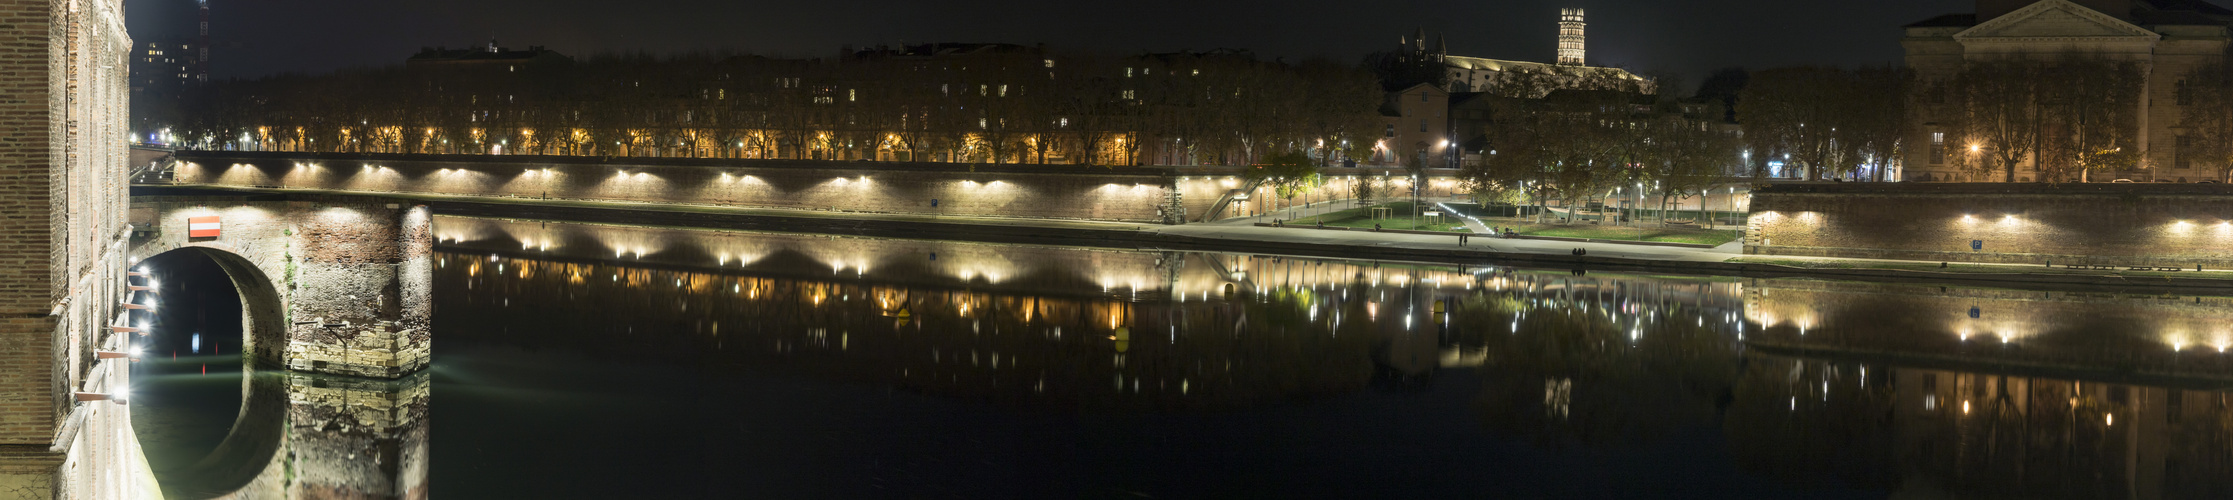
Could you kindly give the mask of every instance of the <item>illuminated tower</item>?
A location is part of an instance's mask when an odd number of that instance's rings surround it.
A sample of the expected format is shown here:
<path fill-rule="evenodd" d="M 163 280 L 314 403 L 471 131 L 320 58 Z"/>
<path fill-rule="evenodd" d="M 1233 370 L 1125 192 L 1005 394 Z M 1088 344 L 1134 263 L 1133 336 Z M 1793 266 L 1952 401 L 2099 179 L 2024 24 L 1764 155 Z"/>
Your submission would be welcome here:
<path fill-rule="evenodd" d="M 1557 65 L 1580 66 L 1585 65 L 1584 9 L 1561 9 L 1560 33 L 1558 40 Z"/>

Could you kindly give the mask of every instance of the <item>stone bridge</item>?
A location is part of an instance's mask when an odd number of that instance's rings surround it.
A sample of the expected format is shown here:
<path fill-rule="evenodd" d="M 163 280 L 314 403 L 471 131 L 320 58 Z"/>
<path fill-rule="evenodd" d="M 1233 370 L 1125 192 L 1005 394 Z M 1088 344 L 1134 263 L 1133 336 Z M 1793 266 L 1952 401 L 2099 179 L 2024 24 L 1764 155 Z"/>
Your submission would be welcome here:
<path fill-rule="evenodd" d="M 266 196 L 134 196 L 127 211 L 132 230 L 127 256 L 131 266 L 162 253 L 184 251 L 206 254 L 225 270 L 242 297 L 244 352 L 261 367 L 390 379 L 402 377 L 427 366 L 429 359 L 431 217 L 426 206 L 367 197 L 270 195 Z"/>

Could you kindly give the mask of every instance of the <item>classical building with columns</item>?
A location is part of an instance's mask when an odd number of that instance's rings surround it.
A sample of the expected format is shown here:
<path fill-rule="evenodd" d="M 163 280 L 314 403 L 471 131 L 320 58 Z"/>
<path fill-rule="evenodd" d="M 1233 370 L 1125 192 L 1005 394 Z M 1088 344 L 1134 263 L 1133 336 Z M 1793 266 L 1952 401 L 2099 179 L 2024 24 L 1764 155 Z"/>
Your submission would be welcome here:
<path fill-rule="evenodd" d="M 2089 174 L 2087 180 L 2099 182 L 2115 179 L 2181 182 L 2211 179 L 2212 170 L 2179 155 L 2181 110 L 2178 95 L 2181 79 L 2193 69 L 2225 60 L 2233 11 L 2201 0 L 1976 0 L 1974 13 L 1949 14 L 1907 25 L 1903 42 L 1906 63 L 1920 78 L 1918 104 L 1911 115 L 1914 127 L 1904 163 L 1908 181 L 2003 181 L 2012 176 L 2018 182 L 2042 180 L 2035 159 L 2023 162 L 2010 177 L 2006 171 L 1962 167 L 1962 155 L 1981 149 L 1949 126 L 1958 112 L 1943 99 L 1930 98 L 1934 85 L 1949 80 L 1975 62 L 2018 57 L 2052 59 L 2067 54 L 2091 54 L 2110 60 L 2138 63 L 2143 95 L 2136 96 L 2135 130 L 2124 131 L 2141 153 L 2129 168 Z"/>

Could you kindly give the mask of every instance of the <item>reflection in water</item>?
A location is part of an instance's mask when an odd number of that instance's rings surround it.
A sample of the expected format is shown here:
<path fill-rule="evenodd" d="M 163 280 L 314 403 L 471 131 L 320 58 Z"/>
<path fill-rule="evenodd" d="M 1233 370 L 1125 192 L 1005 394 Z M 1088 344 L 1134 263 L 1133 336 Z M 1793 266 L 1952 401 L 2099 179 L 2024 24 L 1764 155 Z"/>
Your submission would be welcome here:
<path fill-rule="evenodd" d="M 2229 342 L 2227 298 L 2027 291 L 1814 281 L 1580 274 L 1481 266 L 1420 265 L 1184 252 L 1129 251 L 455 219 L 443 219 L 439 286 L 447 323 L 484 341 L 530 348 L 578 349 L 632 359 L 765 369 L 1020 408 L 1173 412 L 1283 408 L 1238 419 L 1321 419 L 1342 411 L 1290 401 L 1329 401 L 1335 409 L 1362 393 L 1391 394 L 1384 412 L 1436 412 L 1445 382 L 1466 388 L 1464 411 L 1438 417 L 1469 422 L 1477 448 L 1516 438 L 1538 453 L 1647 457 L 1646 467 L 1672 469 L 1703 458 L 1736 469 L 1714 484 L 1569 471 L 1543 476 L 1613 484 L 1510 487 L 1560 495 L 1653 491 L 1643 485 L 1710 491 L 1838 491 L 2013 498 L 2209 498 L 2227 494 L 2233 422 L 2222 388 L 2233 368 L 2214 346 Z M 1364 490 L 1483 492 L 1454 477 Z M 1443 445 L 1398 440 L 1311 451 L 1314 456 Z M 1219 484 L 1188 479 L 1172 492 Z M 1668 452 L 1671 442 L 1701 443 Z"/>
<path fill-rule="evenodd" d="M 438 218 L 436 365 L 429 379 L 363 387 L 289 379 L 288 451 L 297 497 L 329 485 L 370 496 L 559 497 L 914 497 L 1239 496 L 1390 497 L 2225 498 L 2233 479 L 2233 413 L 2226 409 L 2227 298 L 2055 292 L 1795 280 L 1626 275 L 1447 265 Z M 443 393 L 445 432 L 433 447 L 425 410 L 431 393 Z"/>

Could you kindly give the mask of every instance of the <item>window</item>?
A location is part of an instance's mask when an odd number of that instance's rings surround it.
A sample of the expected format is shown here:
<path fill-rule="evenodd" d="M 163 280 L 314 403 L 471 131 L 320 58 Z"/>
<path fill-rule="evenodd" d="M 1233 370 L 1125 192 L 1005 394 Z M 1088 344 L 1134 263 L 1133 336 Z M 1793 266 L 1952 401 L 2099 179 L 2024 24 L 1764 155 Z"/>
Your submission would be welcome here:
<path fill-rule="evenodd" d="M 857 101 L 857 89 L 847 89 L 848 102 L 853 102 Z"/>
<path fill-rule="evenodd" d="M 1395 125 L 1386 125 L 1385 137 L 1396 137 L 1396 132 Z"/>
<path fill-rule="evenodd" d="M 1055 61 L 1051 59 L 1043 59 L 1044 67 L 1049 68 L 1055 68 Z"/>
<path fill-rule="evenodd" d="M 1133 67 L 1125 67 L 1125 76 L 1128 78 L 1133 77 Z"/>
<path fill-rule="evenodd" d="M 2187 106 L 2192 105 L 2192 93 L 2189 85 L 2187 81 L 2182 79 L 2175 84 L 2175 100 L 2177 105 L 2182 106 Z"/>
<path fill-rule="evenodd" d="M 1419 95 L 1420 99 L 1420 102 L 1428 102 L 1428 96 L 1426 92 L 1422 91 Z"/>
<path fill-rule="evenodd" d="M 1419 131 L 1423 133 L 1428 131 L 1428 120 L 1422 118 L 1420 121 Z"/>
<path fill-rule="evenodd" d="M 1946 150 L 1945 149 L 1945 132 L 1930 132 L 1931 136 L 1929 154 L 1929 163 L 1935 165 L 1940 165 L 1945 163 Z"/>
<path fill-rule="evenodd" d="M 2190 162 L 2194 153 L 2196 146 L 2196 142 L 2194 136 L 2177 136 L 2175 142 L 2173 168 L 2180 169 L 2186 169 L 2191 168 Z"/>
<path fill-rule="evenodd" d="M 1122 98 L 1128 100 L 1135 99 L 1135 94 L 1133 90 L 1127 89 L 1122 91 Z"/>

